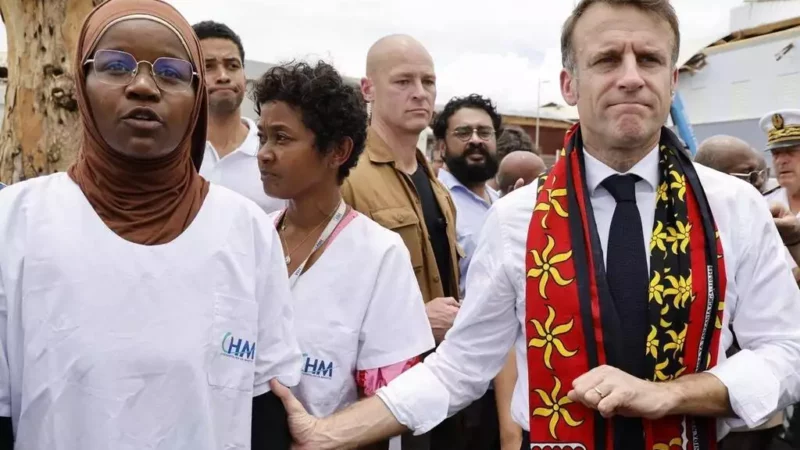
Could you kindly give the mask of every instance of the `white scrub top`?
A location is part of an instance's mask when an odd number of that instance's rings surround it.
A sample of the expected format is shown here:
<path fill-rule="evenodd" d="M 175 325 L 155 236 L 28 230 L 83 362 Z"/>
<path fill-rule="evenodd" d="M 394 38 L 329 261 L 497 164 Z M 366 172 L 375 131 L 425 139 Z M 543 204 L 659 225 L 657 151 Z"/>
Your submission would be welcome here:
<path fill-rule="evenodd" d="M 347 223 L 328 242 L 327 247 L 316 262 L 300 276 L 292 289 L 297 333 L 303 355 L 301 382 L 291 390 L 312 415 L 325 417 L 358 400 L 356 371 L 381 368 L 408 360 L 434 348 L 434 340 L 408 250 L 399 235 L 356 212 L 346 218 Z M 275 220 L 279 213 L 272 216 Z"/>
<path fill-rule="evenodd" d="M 250 449 L 252 397 L 269 392 L 268 381 L 275 377 L 290 386 L 299 382 L 300 353 L 294 336 L 289 288 L 277 234 L 266 214 L 251 202 L 224 188 L 212 186 L 197 216 L 184 233 L 168 244 L 144 246 L 122 239 L 105 226 L 77 185 L 64 173 L 15 184 L 0 192 L 0 416 L 11 416 L 18 450 L 97 450 L 190 449 L 195 450 Z"/>

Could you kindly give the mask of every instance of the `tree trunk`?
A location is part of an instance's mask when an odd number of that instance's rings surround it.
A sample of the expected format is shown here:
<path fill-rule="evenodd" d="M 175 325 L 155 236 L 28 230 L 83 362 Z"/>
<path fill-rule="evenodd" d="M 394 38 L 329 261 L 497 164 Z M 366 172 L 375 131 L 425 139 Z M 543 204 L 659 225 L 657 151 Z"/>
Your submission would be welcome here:
<path fill-rule="evenodd" d="M 8 83 L 6 93 L 5 116 L 0 133 L 0 181 L 8 184 L 66 169 L 75 159 L 81 138 L 74 81 L 74 55 L 83 20 L 93 7 L 105 0 L 0 0 L 0 10 L 7 32 Z"/>

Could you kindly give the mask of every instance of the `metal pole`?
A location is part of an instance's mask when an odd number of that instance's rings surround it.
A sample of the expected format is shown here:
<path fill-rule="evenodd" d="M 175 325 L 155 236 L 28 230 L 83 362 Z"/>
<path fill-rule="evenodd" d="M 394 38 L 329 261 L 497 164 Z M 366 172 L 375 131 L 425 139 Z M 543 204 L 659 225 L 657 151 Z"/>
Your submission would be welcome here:
<path fill-rule="evenodd" d="M 541 76 L 538 80 L 537 97 L 537 108 L 536 119 L 535 142 L 535 148 L 538 152 L 539 147 L 540 125 L 540 108 L 541 100 L 540 102 L 541 82 Z"/>

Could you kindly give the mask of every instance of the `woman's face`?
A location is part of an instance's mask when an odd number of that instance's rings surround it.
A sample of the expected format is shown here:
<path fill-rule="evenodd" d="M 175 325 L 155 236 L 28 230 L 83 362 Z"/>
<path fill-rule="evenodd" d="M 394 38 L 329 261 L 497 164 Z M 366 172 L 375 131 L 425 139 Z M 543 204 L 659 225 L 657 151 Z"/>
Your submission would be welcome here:
<path fill-rule="evenodd" d="M 338 189 L 337 174 L 339 168 L 349 155 L 350 151 L 345 148 L 337 148 L 323 155 L 316 147 L 315 134 L 303 124 L 299 110 L 282 101 L 273 101 L 262 104 L 258 125 L 260 144 L 258 159 L 264 190 L 269 196 L 284 199 L 294 199 L 322 183 L 332 189 Z"/>
<path fill-rule="evenodd" d="M 93 119 L 102 137 L 111 148 L 127 156 L 140 159 L 154 159 L 168 154 L 177 148 L 189 127 L 195 100 L 196 80 L 193 76 L 189 87 L 183 90 L 172 88 L 165 90 L 158 86 L 150 65 L 140 63 L 138 73 L 128 85 L 118 85 L 100 79 L 93 64 L 88 64 L 83 68 L 86 72 L 86 91 Z M 177 79 L 179 75 L 174 69 L 181 69 L 190 58 L 180 40 L 170 29 L 159 23 L 145 19 L 133 19 L 118 23 L 109 28 L 100 39 L 92 58 L 96 58 L 99 50 L 111 50 L 130 54 L 135 61 L 146 61 L 152 64 L 159 58 L 166 57 L 184 61 L 164 60 L 169 63 L 156 69 L 159 74 Z M 103 62 L 103 70 L 119 71 L 125 60 Z M 116 53 L 123 58 L 124 54 Z"/>

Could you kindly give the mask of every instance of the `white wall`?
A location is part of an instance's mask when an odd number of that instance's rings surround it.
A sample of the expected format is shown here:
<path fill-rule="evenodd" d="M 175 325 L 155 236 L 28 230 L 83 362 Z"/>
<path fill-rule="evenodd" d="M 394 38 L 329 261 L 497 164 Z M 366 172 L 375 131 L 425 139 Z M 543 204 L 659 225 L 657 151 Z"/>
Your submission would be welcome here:
<path fill-rule="evenodd" d="M 707 65 L 694 75 L 684 71 L 680 76 L 678 89 L 683 98 L 687 114 L 692 125 L 739 121 L 759 118 L 773 110 L 784 108 L 800 108 L 800 28 L 725 46 L 716 51 L 713 47 L 706 50 Z M 777 62 L 774 55 L 791 43 L 794 47 Z"/>

